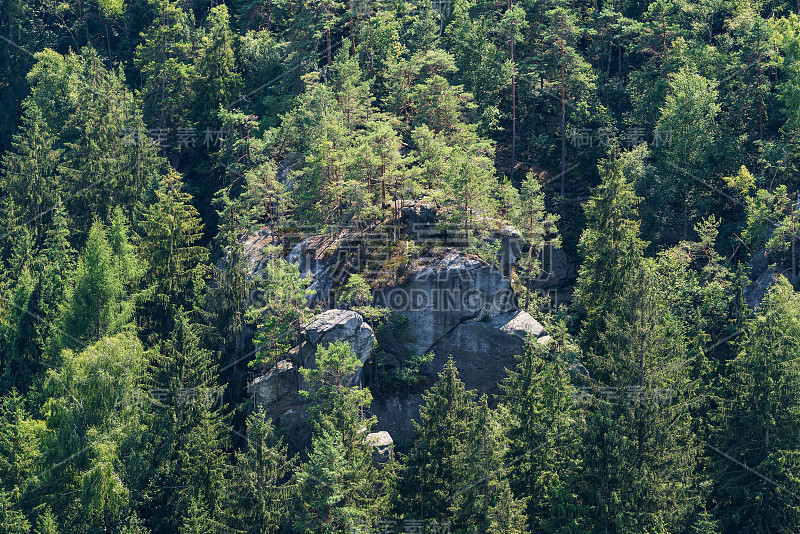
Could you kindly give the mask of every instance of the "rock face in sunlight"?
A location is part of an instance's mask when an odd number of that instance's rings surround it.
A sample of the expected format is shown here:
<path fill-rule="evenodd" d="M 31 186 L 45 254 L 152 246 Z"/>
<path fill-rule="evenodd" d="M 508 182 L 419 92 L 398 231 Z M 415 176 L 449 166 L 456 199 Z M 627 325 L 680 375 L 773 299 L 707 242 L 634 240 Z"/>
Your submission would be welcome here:
<path fill-rule="evenodd" d="M 482 261 L 451 252 L 427 265 L 421 266 L 401 285 L 376 291 L 376 302 L 408 317 L 409 340 L 405 343 L 395 343 L 385 349 L 394 361 L 401 362 L 411 353 L 434 353 L 433 360 L 422 369 L 434 381 L 451 355 L 466 386 L 481 393 L 499 394 L 499 383 L 505 375 L 505 369 L 516 366 L 516 355 L 523 354 L 526 336 L 532 335 L 544 343 L 548 339 L 542 325 L 526 312 L 518 309 L 516 296 L 510 282 L 498 270 Z M 401 442 L 410 441 L 415 433 L 410 419 L 418 419 L 421 394 L 412 393 L 376 399 L 371 408 L 378 419 L 380 428 L 389 428 L 394 438 Z"/>
<path fill-rule="evenodd" d="M 366 363 L 373 351 L 375 337 L 372 328 L 366 323 L 361 315 L 353 311 L 333 309 L 325 311 L 304 327 L 301 336 L 304 340 L 300 347 L 300 359 L 303 367 L 311 369 L 314 365 L 314 359 L 317 349 L 325 347 L 336 341 L 346 341 L 350 346 L 353 353 L 358 357 L 362 364 Z M 351 385 L 360 385 L 362 373 L 359 369 L 352 378 Z"/>
<path fill-rule="evenodd" d="M 421 354 L 432 352 L 436 355 L 428 370 L 435 378 L 451 354 L 467 387 L 482 392 L 496 391 L 495 385 L 503 376 L 505 367 L 514 366 L 514 355 L 522 353 L 526 336 L 531 334 L 537 338 L 545 334 L 543 326 L 527 313 L 518 309 L 516 296 L 510 282 L 494 267 L 476 259 L 452 252 L 413 273 L 406 282 L 397 286 L 376 291 L 376 303 L 406 315 L 413 338 L 404 349 Z"/>
<path fill-rule="evenodd" d="M 302 388 L 296 367 L 313 368 L 316 350 L 335 341 L 347 341 L 364 366 L 352 377 L 351 385 L 377 386 L 372 410 L 379 420 L 379 428 L 390 430 L 393 438 L 402 444 L 414 438 L 412 419 L 418 419 L 422 398 L 419 391 L 400 391 L 379 382 L 402 367 L 412 355 L 433 353 L 433 359 L 419 367 L 427 385 L 436 380 L 448 358 L 452 356 L 466 387 L 482 393 L 497 394 L 506 369 L 516 366 L 516 356 L 523 353 L 526 337 L 531 336 L 546 344 L 549 338 L 542 325 L 526 312 L 519 309 L 517 296 L 508 278 L 494 266 L 451 248 L 437 247 L 430 254 L 408 262 L 401 276 L 387 277 L 374 291 L 375 305 L 391 309 L 407 319 L 407 334 L 401 340 L 383 332 L 380 347 L 380 367 L 369 365 L 376 335 L 360 314 L 349 310 L 329 309 L 318 315 L 302 329 L 300 346 L 294 348 L 289 355 L 293 363 L 283 362 L 252 382 L 248 392 L 271 410 L 280 413 L 299 402 L 298 388 Z M 334 304 L 331 298 L 339 269 L 353 260 L 348 240 L 358 240 L 358 235 L 311 235 L 293 247 L 286 259 L 298 266 L 302 276 L 310 277 L 310 288 L 314 293 L 312 300 L 324 306 Z M 432 208 L 415 206 L 405 210 L 405 230 L 420 238 L 413 230 L 428 225 L 435 217 Z M 565 261 L 548 261 L 551 270 L 561 277 L 566 275 Z M 257 275 L 260 260 L 250 255 L 251 270 Z M 258 242 L 271 241 L 270 236 L 258 234 Z M 519 250 L 513 249 L 511 263 L 519 254 Z M 250 248 L 255 250 L 260 244 L 253 241 Z"/>

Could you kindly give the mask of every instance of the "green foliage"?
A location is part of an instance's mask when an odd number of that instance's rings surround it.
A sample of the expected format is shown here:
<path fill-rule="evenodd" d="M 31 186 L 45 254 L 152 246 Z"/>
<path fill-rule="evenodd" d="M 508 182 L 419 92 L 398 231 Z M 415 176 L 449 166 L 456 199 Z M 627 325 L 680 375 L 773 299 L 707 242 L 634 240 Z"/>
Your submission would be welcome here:
<path fill-rule="evenodd" d="M 125 264 L 131 262 L 131 252 L 123 245 L 126 240 L 124 228 L 118 228 L 117 243 L 122 257 L 116 255 L 114 250 L 109 242 L 108 231 L 102 223 L 96 221 L 91 228 L 84 253 L 79 263 L 75 276 L 75 284 L 68 298 L 69 304 L 64 313 L 63 323 L 65 327 L 65 345 L 70 346 L 98 341 L 104 336 L 121 330 L 132 318 L 133 309 L 129 302 L 125 302 Z"/>
<path fill-rule="evenodd" d="M 742 528 L 749 528 L 755 532 L 778 531 L 788 532 L 794 530 L 800 518 L 796 501 L 789 492 L 796 492 L 796 482 L 784 474 L 792 471 L 798 460 L 798 453 L 793 430 L 798 412 L 797 403 L 798 374 L 795 365 L 796 346 L 800 340 L 798 328 L 799 299 L 785 279 L 781 279 L 771 290 L 755 315 L 746 322 L 744 337 L 738 345 L 735 357 L 729 364 L 725 384 L 725 400 L 713 446 L 725 452 L 725 456 L 715 458 L 718 466 L 714 497 L 717 502 L 722 532 L 730 532 Z"/>
<path fill-rule="evenodd" d="M 577 302 L 586 309 L 586 317 L 582 329 L 584 345 L 591 344 L 604 329 L 605 319 L 616 306 L 629 277 L 640 265 L 646 243 L 641 240 L 636 208 L 641 199 L 636 196 L 632 186 L 623 173 L 623 156 L 613 155 L 601 164 L 602 181 L 585 207 L 587 226 L 581 236 L 579 249 L 583 257 L 576 294 Z"/>
<path fill-rule="evenodd" d="M 398 390 L 409 390 L 421 384 L 426 384 L 429 380 L 428 376 L 421 369 L 422 366 L 430 363 L 434 357 L 434 353 L 430 352 L 425 354 L 412 354 L 403 360 L 402 366 L 396 370 L 392 378 Z"/>
<path fill-rule="evenodd" d="M 209 256 L 208 251 L 198 243 L 202 236 L 203 227 L 197 211 L 191 204 L 191 195 L 185 192 L 180 176 L 173 171 L 161 178 L 159 187 L 155 192 L 156 201 L 146 208 L 138 222 L 140 239 L 139 248 L 142 254 L 149 259 L 149 267 L 143 279 L 145 288 L 138 297 L 144 304 L 144 315 L 156 325 L 171 328 L 176 313 L 179 307 L 191 308 L 196 302 L 203 284 L 203 265 Z"/>
<path fill-rule="evenodd" d="M 302 326 L 312 317 L 307 305 L 309 279 L 301 277 L 297 266 L 289 263 L 277 255 L 276 250 L 267 248 L 264 253 L 267 258 L 267 263 L 260 279 L 255 280 L 256 292 L 263 298 L 247 311 L 247 318 L 256 324 L 258 330 L 253 338 L 256 349 L 255 359 L 247 365 L 252 368 L 264 369 L 276 362 L 278 358 L 291 348 L 297 339 Z"/>
<path fill-rule="evenodd" d="M 795 335 L 796 297 L 788 282 L 772 279 L 768 266 L 794 280 L 800 129 L 800 19 L 796 2 L 758 1 L 473 2 L 253 1 L 90 0 L 0 0 L 0 505 L 0 531 L 19 533 L 273 532 L 293 526 L 309 532 L 341 532 L 380 518 L 451 520 L 452 532 L 796 532 L 797 528 Z M 413 396 L 428 383 L 422 369 L 438 360 L 408 352 L 411 331 L 390 336 L 394 356 L 409 354 L 390 377 L 378 368 L 400 363 L 376 353 L 367 372 L 344 343 L 321 348 L 316 368 L 302 369 L 314 444 L 291 461 L 266 412 L 248 414 L 246 379 L 294 353 L 309 318 L 310 278 L 284 259 L 297 240 L 330 232 L 330 236 L 390 236 L 333 295 L 378 329 L 389 311 L 374 306 L 372 291 L 407 282 L 427 259 L 451 252 L 479 255 L 512 281 L 519 307 L 531 310 L 548 246 L 561 246 L 568 262 L 580 257 L 578 279 L 558 278 L 559 313 L 539 313 L 550 343 L 530 343 L 495 399 L 467 393 L 452 362 L 424 399 L 416 441 L 409 444 L 400 489 L 393 489 L 398 463 L 375 465 L 366 435 L 373 427 L 371 397 Z M 673 403 L 630 402 L 638 387 L 673 391 Z M 503 250 L 495 237 L 508 223 L 521 234 L 522 250 Z M 613 403 L 578 404 L 576 385 L 601 396 L 623 391 Z M 446 243 L 424 239 L 428 209 Z M 349 386 L 355 373 L 364 371 L 373 391 Z M 303 262 L 311 271 L 327 268 L 328 257 Z M 271 406 L 269 416 L 279 418 L 285 406 Z M 269 242 L 261 256 L 249 246 Z M 575 286 L 575 302 L 560 302 Z"/>
<path fill-rule="evenodd" d="M 506 454 L 510 483 L 514 494 L 525 497 L 529 531 L 556 532 L 576 529 L 580 522 L 580 504 L 574 489 L 580 472 L 579 436 L 583 426 L 578 406 L 573 402 L 573 392 L 568 362 L 563 359 L 567 354 L 563 347 L 552 356 L 549 349 L 529 337 L 524 355 L 520 358 L 516 370 L 511 370 L 503 383 L 504 401 L 508 416 L 504 428 L 509 444 Z"/>
<path fill-rule="evenodd" d="M 289 516 L 295 487 L 286 480 L 292 472 L 293 461 L 287 457 L 287 446 L 283 443 L 283 439 L 275 437 L 273 424 L 263 410 L 256 410 L 247 416 L 247 442 L 244 452 L 237 452 L 234 473 L 234 483 L 237 489 L 236 509 L 246 532 L 259 533 L 278 529 Z"/>
<path fill-rule="evenodd" d="M 346 378 L 362 365 L 352 352 L 348 343 L 339 341 L 317 351 L 315 369 L 301 369 L 302 376 L 315 390 L 306 396 L 311 397 L 315 429 L 308 460 L 295 471 L 300 500 L 295 525 L 307 532 L 340 532 L 344 529 L 356 528 L 358 524 L 371 523 L 381 518 L 389 508 L 389 498 L 394 482 L 395 465 L 393 461 L 378 467 L 373 462 L 372 445 L 365 439 L 377 420 L 373 417 L 365 418 L 363 414 L 372 399 L 369 391 L 346 385 Z"/>

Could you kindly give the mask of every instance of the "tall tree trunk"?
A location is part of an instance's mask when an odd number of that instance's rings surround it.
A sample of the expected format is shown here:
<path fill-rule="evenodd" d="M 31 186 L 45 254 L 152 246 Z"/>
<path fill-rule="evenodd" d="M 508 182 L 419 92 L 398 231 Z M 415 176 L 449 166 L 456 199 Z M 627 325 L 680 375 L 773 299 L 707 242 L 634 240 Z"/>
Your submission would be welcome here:
<path fill-rule="evenodd" d="M 565 196 L 566 151 L 566 141 L 565 137 L 566 133 L 565 106 L 565 74 L 564 57 L 565 53 L 564 40 L 564 17 L 562 13 L 561 20 L 561 86 L 561 105 L 562 109 L 561 120 L 561 164 L 560 168 L 561 176 L 560 192 L 562 197 L 562 203 Z"/>
<path fill-rule="evenodd" d="M 330 67 L 332 63 L 331 44 L 331 31 L 329 27 L 326 31 L 327 43 L 327 65 Z"/>
<path fill-rule="evenodd" d="M 512 141 L 511 166 L 510 174 L 512 182 L 513 182 L 516 163 L 516 101 L 515 82 L 516 74 L 514 69 L 512 76 Z M 512 34 L 511 47 L 511 54 L 512 68 L 515 68 L 515 35 Z"/>

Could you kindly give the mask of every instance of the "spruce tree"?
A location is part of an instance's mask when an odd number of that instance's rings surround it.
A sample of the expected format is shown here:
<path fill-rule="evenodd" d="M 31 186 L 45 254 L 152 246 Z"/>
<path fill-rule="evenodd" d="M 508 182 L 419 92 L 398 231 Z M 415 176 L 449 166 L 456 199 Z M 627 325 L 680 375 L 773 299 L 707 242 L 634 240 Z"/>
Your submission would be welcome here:
<path fill-rule="evenodd" d="M 403 497 L 403 507 L 409 517 L 436 521 L 442 523 L 452 520 L 450 508 L 454 500 L 469 483 L 472 474 L 467 463 L 470 433 L 476 408 L 475 393 L 465 389 L 464 384 L 458 377 L 458 372 L 452 357 L 445 365 L 437 383 L 427 392 L 423 394 L 424 405 L 420 406 L 420 421 L 413 422 L 417 437 L 402 472 L 401 493 Z"/>
<path fill-rule="evenodd" d="M 377 421 L 375 417 L 365 417 L 364 412 L 372 400 L 370 391 L 346 385 L 347 379 L 362 364 L 352 353 L 347 342 L 336 342 L 317 351 L 316 369 L 301 369 L 311 391 L 304 392 L 311 400 L 311 413 L 314 425 L 314 434 L 308 459 L 296 472 L 300 505 L 295 525 L 309 532 L 339 532 L 356 528 L 384 519 L 393 487 L 396 463 L 392 460 L 378 467 L 373 461 L 373 446 L 365 439 Z"/>
<path fill-rule="evenodd" d="M 240 524 L 245 532 L 256 534 L 269 531 L 276 531 L 289 517 L 296 487 L 292 482 L 291 477 L 294 461 L 287 456 L 287 447 L 280 436 L 276 438 L 273 423 L 265 411 L 258 409 L 247 416 L 247 439 L 244 450 L 236 453 L 233 484 L 236 489 L 235 506 L 235 515 L 240 518 Z"/>
<path fill-rule="evenodd" d="M 145 327 L 154 330 L 160 327 L 168 331 L 174 326 L 174 319 L 180 306 L 191 310 L 199 298 L 203 283 L 203 265 L 208 257 L 208 251 L 198 243 L 202 239 L 203 227 L 198 213 L 191 203 L 191 196 L 184 191 L 184 186 L 179 175 L 172 171 L 161 179 L 159 188 L 155 191 L 156 201 L 146 208 L 138 221 L 140 238 L 139 249 L 143 257 L 148 258 L 149 262 L 144 278 L 144 288 L 139 298 L 144 304 L 142 312 L 146 320 Z"/>
<path fill-rule="evenodd" d="M 800 488 L 791 473 L 796 470 L 800 459 L 800 444 L 795 430 L 798 424 L 798 391 L 800 387 L 800 375 L 796 366 L 796 356 L 800 342 L 798 323 L 800 300 L 784 277 L 769 292 L 754 316 L 745 322 L 743 339 L 736 346 L 736 356 L 729 362 L 723 392 L 725 396 L 719 422 L 711 444 L 715 470 L 715 485 L 712 496 L 722 532 L 794 532 L 800 527 L 800 507 L 796 496 Z"/>
<path fill-rule="evenodd" d="M 195 70 L 197 75 L 196 82 L 196 93 L 197 117 L 200 124 L 209 123 L 209 116 L 214 118 L 217 111 L 221 106 L 226 107 L 239 98 L 242 87 L 241 76 L 238 71 L 234 51 L 234 37 L 231 31 L 229 9 L 224 3 L 211 9 L 206 20 L 208 27 L 207 33 L 202 40 L 201 49 Z"/>
<path fill-rule="evenodd" d="M 192 61 L 194 36 L 194 18 L 191 12 L 186 12 L 180 3 L 167 0 L 152 0 L 150 4 L 154 15 L 151 25 L 142 32 L 141 41 L 135 52 L 134 64 L 143 76 L 141 92 L 144 103 L 144 115 L 149 124 L 155 124 L 163 128 L 188 128 L 188 113 L 194 98 L 192 82 L 195 76 L 195 67 Z"/>
<path fill-rule="evenodd" d="M 49 213 L 56 205 L 62 185 L 57 169 L 62 151 L 55 143 L 56 139 L 45 121 L 41 111 L 33 100 L 26 100 L 20 132 L 13 137 L 12 150 L 4 155 L 2 163 L 2 178 L 0 182 L 0 190 L 8 194 L 21 209 L 18 216 L 33 229 L 34 242 L 41 243 L 50 218 Z"/>
<path fill-rule="evenodd" d="M 697 404 L 696 382 L 689 377 L 685 335 L 680 321 L 670 312 L 651 261 L 645 261 L 623 289 L 619 306 L 605 317 L 605 330 L 598 334 L 599 350 L 590 354 L 591 396 L 592 403 L 587 409 L 583 448 L 583 499 L 588 508 L 588 519 L 596 532 L 635 532 L 679 529 L 700 502 L 697 487 L 699 445 L 694 435 L 691 409 Z"/>
<path fill-rule="evenodd" d="M 554 532 L 576 528 L 580 515 L 576 488 L 580 467 L 579 455 L 582 420 L 579 407 L 573 401 L 573 388 L 567 358 L 571 357 L 563 345 L 551 353 L 549 348 L 532 339 L 527 340 L 525 353 L 520 358 L 516 369 L 510 371 L 502 385 L 504 406 L 509 411 L 503 429 L 509 442 L 507 457 L 512 490 L 517 497 L 527 499 L 528 531 Z"/>
<path fill-rule="evenodd" d="M 630 274 L 636 270 L 641 262 L 646 244 L 640 237 L 638 216 L 636 208 L 641 199 L 635 195 L 632 185 L 623 173 L 624 156 L 613 154 L 599 165 L 602 182 L 594 191 L 592 197 L 585 206 L 586 226 L 579 241 L 579 251 L 583 257 L 576 289 L 576 300 L 585 311 L 581 334 L 583 347 L 594 346 L 598 336 L 605 328 L 605 319 L 619 304 L 619 298 L 628 282 Z"/>

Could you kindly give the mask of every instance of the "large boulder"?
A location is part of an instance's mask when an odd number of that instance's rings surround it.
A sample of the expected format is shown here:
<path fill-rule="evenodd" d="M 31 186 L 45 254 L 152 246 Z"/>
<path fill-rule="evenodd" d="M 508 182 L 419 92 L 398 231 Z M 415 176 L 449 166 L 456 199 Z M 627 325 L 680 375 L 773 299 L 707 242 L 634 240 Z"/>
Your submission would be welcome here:
<path fill-rule="evenodd" d="M 504 343 L 513 343 L 513 350 L 520 350 L 526 337 L 531 332 L 536 338 L 545 334 L 543 327 L 527 313 L 519 310 L 515 293 L 509 281 L 494 267 L 480 260 L 454 253 L 450 253 L 427 265 L 422 266 L 405 282 L 397 286 L 376 291 L 376 303 L 403 314 L 408 318 L 410 329 L 415 338 L 407 344 L 409 350 L 422 354 L 434 350 L 438 345 L 440 349 L 445 349 L 441 342 L 458 334 L 467 351 L 472 351 L 480 341 L 474 337 L 479 334 L 474 325 L 481 325 L 482 329 L 496 330 L 508 338 Z M 474 336 L 466 335 L 458 329 L 475 331 Z"/>
<path fill-rule="evenodd" d="M 463 323 L 474 319 L 481 320 L 516 310 L 516 297 L 509 281 L 496 269 L 482 261 L 455 253 L 450 253 L 428 265 L 423 265 L 405 282 L 397 286 L 376 291 L 375 298 L 376 304 L 404 314 L 409 319 L 410 327 L 415 337 L 409 348 L 418 353 L 426 353 L 441 339 Z"/>
<path fill-rule="evenodd" d="M 304 327 L 301 337 L 303 341 L 300 350 L 301 366 L 312 369 L 315 365 L 315 355 L 318 348 L 323 348 L 337 341 L 346 341 L 350 346 L 352 351 L 363 364 L 368 360 L 372 353 L 375 341 L 375 337 L 372 328 L 366 323 L 361 315 L 353 311 L 335 309 L 325 311 Z M 353 385 L 361 384 L 361 369 L 350 379 Z"/>

